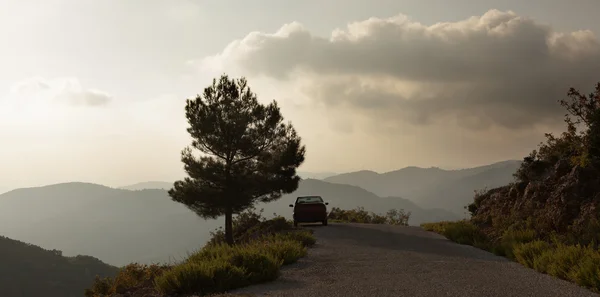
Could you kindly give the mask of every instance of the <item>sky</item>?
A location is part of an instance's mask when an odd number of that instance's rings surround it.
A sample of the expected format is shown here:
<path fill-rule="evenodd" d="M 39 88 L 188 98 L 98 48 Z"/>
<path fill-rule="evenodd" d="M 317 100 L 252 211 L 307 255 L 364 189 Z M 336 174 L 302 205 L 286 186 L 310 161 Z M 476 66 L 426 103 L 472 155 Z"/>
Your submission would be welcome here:
<path fill-rule="evenodd" d="M 408 166 L 464 168 L 524 157 L 542 140 L 545 132 L 561 133 L 564 112 L 557 103 L 572 86 L 587 92 L 600 80 L 600 20 L 596 16 L 600 3 L 596 0 L 467 1 L 425 0 L 238 1 L 148 0 L 1 0 L 0 5 L 0 131 L 0 190 L 82 180 L 116 187 L 149 180 L 174 180 L 184 176 L 179 152 L 190 143 L 184 111 L 185 100 L 203 92 L 213 78 L 225 72 L 233 77 L 246 77 L 261 102 L 278 101 L 285 119 L 291 121 L 307 146 L 306 161 L 299 170 L 314 172 L 345 172 L 365 169 L 383 172 Z"/>

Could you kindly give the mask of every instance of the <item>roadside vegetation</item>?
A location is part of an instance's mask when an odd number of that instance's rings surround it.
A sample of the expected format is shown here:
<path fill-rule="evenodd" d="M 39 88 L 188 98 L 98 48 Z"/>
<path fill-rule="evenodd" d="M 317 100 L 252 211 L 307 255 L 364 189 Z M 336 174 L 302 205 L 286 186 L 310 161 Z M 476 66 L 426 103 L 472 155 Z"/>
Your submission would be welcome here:
<path fill-rule="evenodd" d="M 559 101 L 567 112 L 565 120 L 567 130 L 558 137 L 546 133 L 547 141 L 525 158 L 515 174 L 515 182 L 503 187 L 477 192 L 472 203 L 467 207 L 471 215 L 470 220 L 422 224 L 423 228 L 443 235 L 453 241 L 474 246 L 511 259 L 537 271 L 579 284 L 596 292 L 600 291 L 600 95 L 600 82 L 594 92 L 586 96 L 573 89 L 568 92 L 568 99 Z"/>
<path fill-rule="evenodd" d="M 306 255 L 307 249 L 315 244 L 316 240 L 310 229 L 294 228 L 292 222 L 280 216 L 266 220 L 261 213 L 250 209 L 233 218 L 234 245 L 228 245 L 225 241 L 223 231 L 219 230 L 212 233 L 211 240 L 201 249 L 192 253 L 184 260 L 171 265 L 143 265 L 134 263 L 122 268 L 115 278 L 97 278 L 91 288 L 85 291 L 85 297 L 106 297 L 118 294 L 123 297 L 162 296 L 184 296 L 192 293 L 201 296 L 225 292 L 250 285 L 275 280 L 279 275 L 281 266 L 294 263 Z"/>
<path fill-rule="evenodd" d="M 354 223 L 377 224 L 384 224 L 408 226 L 408 221 L 411 214 L 410 212 L 406 212 L 402 209 L 398 210 L 394 209 L 389 210 L 385 215 L 382 215 L 367 211 L 362 206 L 351 210 L 344 210 L 333 206 L 328 216 L 329 221 L 334 222 Z"/>

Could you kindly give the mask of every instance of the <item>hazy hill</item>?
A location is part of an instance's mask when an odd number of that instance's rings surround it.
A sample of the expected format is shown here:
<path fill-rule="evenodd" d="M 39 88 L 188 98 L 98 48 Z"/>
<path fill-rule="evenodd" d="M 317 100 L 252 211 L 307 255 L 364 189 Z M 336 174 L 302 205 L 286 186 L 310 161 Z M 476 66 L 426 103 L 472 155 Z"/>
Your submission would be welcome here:
<path fill-rule="evenodd" d="M 182 258 L 192 251 L 202 246 L 209 239 L 209 232 L 223 224 L 223 219 L 205 220 L 199 218 L 184 206 L 171 200 L 166 191 L 161 189 L 129 190 L 111 188 L 100 185 L 85 183 L 66 183 L 42 187 L 19 189 L 0 195 L 0 234 L 47 248 L 62 250 L 65 255 L 85 254 L 94 256 L 110 264 L 119 266 L 134 262 L 148 263 L 157 261 L 164 262 Z M 310 179 L 301 181 L 299 188 L 294 194 L 286 195 L 276 202 L 264 205 L 257 205 L 257 209 L 264 208 L 266 217 L 275 213 L 291 218 L 292 210 L 288 205 L 294 202 L 297 195 L 321 195 L 330 203 L 330 207 L 352 208 L 363 205 L 368 210 L 384 213 L 391 208 L 402 208 L 413 213 L 409 223 L 415 225 L 425 221 L 432 221 L 456 219 L 455 215 L 443 210 L 432 210 L 424 209 L 404 198 L 381 198 L 370 192 L 355 186 L 329 183 L 319 180 Z"/>
<path fill-rule="evenodd" d="M 350 185 L 331 183 L 316 179 L 305 179 L 300 182 L 298 190 L 291 194 L 285 195 L 279 200 L 268 204 L 262 204 L 257 206 L 258 209 L 263 208 L 265 216 L 269 216 L 274 213 L 287 217 L 291 219 L 292 212 L 288 205 L 294 202 L 297 196 L 308 195 L 319 195 L 329 202 L 331 207 L 340 207 L 346 209 L 358 207 L 365 207 L 366 210 L 383 213 L 392 208 L 401 209 L 413 212 L 409 223 L 412 225 L 418 225 L 423 222 L 444 220 L 457 219 L 457 215 L 442 209 L 423 209 L 410 200 L 399 197 L 390 197 L 382 198 L 360 187 Z"/>
<path fill-rule="evenodd" d="M 36 297 L 40 296 L 51 297 L 82 297 L 85 289 L 91 285 L 96 275 L 103 277 L 116 275 L 118 268 L 108 265 L 93 257 L 87 256 L 63 257 L 60 251 L 45 250 L 37 246 L 0 236 L 0 296 L 7 297 Z"/>
<path fill-rule="evenodd" d="M 168 190 L 172 188 L 174 182 L 158 181 L 147 181 L 121 187 L 119 189 L 133 190 L 156 189 L 161 189 Z M 304 179 L 324 179 L 324 178 L 336 175 L 336 173 L 330 172 L 298 172 L 299 176 Z"/>
<path fill-rule="evenodd" d="M 456 170 L 446 170 L 434 167 L 430 168 L 408 167 L 398 170 L 380 174 L 372 171 L 361 171 L 342 174 L 326 178 L 325 181 L 335 183 L 359 186 L 380 196 L 398 196 L 409 199 L 423 207 L 434 207 L 450 210 L 459 215 L 463 215 L 463 206 L 472 201 L 474 190 L 482 189 L 486 187 L 491 188 L 504 185 L 513 180 L 512 174 L 517 170 L 521 161 L 511 160 L 478 167 Z"/>
<path fill-rule="evenodd" d="M 345 209 L 349 209 L 357 207 L 363 207 L 367 210 L 385 214 L 390 208 L 404 209 L 413 213 L 408 223 L 414 225 L 418 225 L 423 222 L 458 219 L 458 216 L 447 211 L 438 209 L 424 209 L 409 200 L 403 198 L 397 197 L 382 198 L 369 191 L 356 186 L 331 183 L 320 180 L 312 179 L 301 180 L 298 190 L 291 194 L 285 195 L 279 200 L 268 204 L 257 206 L 265 209 L 265 214 L 271 214 L 274 212 L 285 216 L 291 218 L 292 212 L 288 205 L 293 203 L 297 196 L 310 195 L 321 195 L 329 204 L 329 208 L 334 207 L 339 207 Z"/>
<path fill-rule="evenodd" d="M 94 184 L 82 183 L 66 183 L 42 187 L 19 189 L 0 195 L 0 234 L 47 248 L 61 249 L 66 255 L 86 254 L 97 257 L 108 263 L 115 265 L 122 265 L 135 261 L 144 262 L 165 261 L 186 256 L 187 252 L 203 245 L 209 234 L 220 222 L 202 220 L 184 206 L 171 201 L 165 190 L 147 190 L 135 191 L 116 189 Z"/>
<path fill-rule="evenodd" d="M 168 190 L 172 188 L 173 184 L 173 182 L 153 181 L 150 181 L 146 182 L 142 182 L 131 185 L 120 187 L 120 189 L 131 190 L 135 190 L 154 189 L 159 189 Z"/>
<path fill-rule="evenodd" d="M 298 176 L 299 176 L 304 179 L 323 179 L 332 176 L 336 175 L 338 173 L 330 172 L 309 172 L 299 171 L 297 172 Z"/>

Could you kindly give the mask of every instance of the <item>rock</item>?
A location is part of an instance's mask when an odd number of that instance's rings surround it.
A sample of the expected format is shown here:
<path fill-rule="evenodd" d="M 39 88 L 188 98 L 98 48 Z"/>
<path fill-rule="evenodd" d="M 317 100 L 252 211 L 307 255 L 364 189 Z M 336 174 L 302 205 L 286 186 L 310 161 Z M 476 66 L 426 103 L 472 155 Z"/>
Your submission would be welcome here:
<path fill-rule="evenodd" d="M 597 223 L 600 229 L 600 169 L 588 167 L 573 166 L 567 158 L 547 167 L 538 179 L 528 182 L 518 182 L 507 186 L 494 189 L 482 194 L 478 199 L 479 205 L 477 212 L 472 216 L 473 222 L 491 222 L 500 234 L 508 226 L 515 224 L 523 226 L 528 218 L 532 218 L 536 230 L 543 234 L 550 234 L 554 231 L 565 232 L 572 230 L 574 237 L 581 236 L 587 238 L 600 238 L 589 226 Z"/>
<path fill-rule="evenodd" d="M 565 175 L 571 171 L 572 166 L 568 160 L 561 159 L 555 164 L 554 169 L 554 175 L 559 177 Z"/>

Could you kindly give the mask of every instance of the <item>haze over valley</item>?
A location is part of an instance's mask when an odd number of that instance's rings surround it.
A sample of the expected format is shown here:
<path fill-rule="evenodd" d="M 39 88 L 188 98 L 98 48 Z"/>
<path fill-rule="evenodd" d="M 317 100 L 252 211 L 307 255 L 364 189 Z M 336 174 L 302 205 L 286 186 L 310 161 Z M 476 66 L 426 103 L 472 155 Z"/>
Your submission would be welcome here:
<path fill-rule="evenodd" d="M 5 236 L 48 248 L 61 250 L 66 255 L 74 256 L 79 254 L 92 255 L 112 265 L 121 266 L 131 262 L 149 263 L 177 261 L 204 244 L 209 238 L 209 233 L 222 225 L 222 218 L 211 220 L 201 219 L 183 205 L 172 202 L 166 191 L 173 186 L 171 182 L 151 181 L 115 188 L 89 183 L 74 182 L 14 190 L 0 195 L 0 225 Z M 333 207 L 348 209 L 363 207 L 367 210 L 382 214 L 391 209 L 401 209 L 412 213 L 408 224 L 417 225 L 427 222 L 461 219 L 465 217 L 464 207 L 472 201 L 474 190 L 503 185 L 512 179 L 512 175 L 520 162 L 509 161 L 482 167 L 449 171 L 436 168 L 423 168 L 411 167 L 388 173 L 358 172 L 331 176 L 323 180 L 307 178 L 301 181 L 298 190 L 271 203 L 257 205 L 256 209 L 264 209 L 265 216 L 270 217 L 275 213 L 291 219 L 292 210 L 287 206 L 298 196 L 307 195 L 320 195 Z"/>

